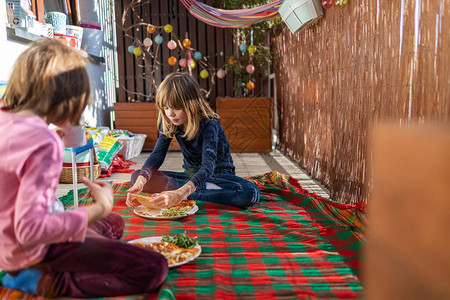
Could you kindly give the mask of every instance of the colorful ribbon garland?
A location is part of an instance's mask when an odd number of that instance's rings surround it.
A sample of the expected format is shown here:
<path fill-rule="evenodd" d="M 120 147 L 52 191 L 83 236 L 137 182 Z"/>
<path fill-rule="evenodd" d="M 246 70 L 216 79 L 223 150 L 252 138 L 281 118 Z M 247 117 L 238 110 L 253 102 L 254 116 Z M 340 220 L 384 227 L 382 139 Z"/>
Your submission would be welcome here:
<path fill-rule="evenodd" d="M 205 23 L 216 27 L 231 28 L 247 27 L 253 24 L 271 19 L 279 16 L 278 9 L 284 1 L 282 0 L 275 0 L 270 3 L 257 7 L 248 9 L 230 10 L 224 10 L 215 8 L 207 5 L 196 0 L 180 0 L 189 12 L 197 18 Z"/>

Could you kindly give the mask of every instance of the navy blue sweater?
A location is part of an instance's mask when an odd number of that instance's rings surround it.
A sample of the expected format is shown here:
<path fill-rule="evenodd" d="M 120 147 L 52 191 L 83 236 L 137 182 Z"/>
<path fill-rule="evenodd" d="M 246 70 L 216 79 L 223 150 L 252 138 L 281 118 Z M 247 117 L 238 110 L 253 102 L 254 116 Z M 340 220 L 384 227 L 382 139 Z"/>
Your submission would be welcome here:
<path fill-rule="evenodd" d="M 193 174 L 190 179 L 195 185 L 197 189 L 204 189 L 205 184 L 214 173 L 222 173 L 235 174 L 235 169 L 229 148 L 229 144 L 219 120 L 215 119 L 209 120 L 205 117 L 200 123 L 200 127 L 198 132 L 194 139 L 190 141 L 180 136 L 184 133 L 178 130 L 175 135 L 184 158 L 183 168 L 188 172 Z M 153 171 L 157 171 L 163 163 L 172 139 L 167 137 L 163 134 L 159 134 L 155 147 L 142 168 L 140 174 L 149 180 Z"/>

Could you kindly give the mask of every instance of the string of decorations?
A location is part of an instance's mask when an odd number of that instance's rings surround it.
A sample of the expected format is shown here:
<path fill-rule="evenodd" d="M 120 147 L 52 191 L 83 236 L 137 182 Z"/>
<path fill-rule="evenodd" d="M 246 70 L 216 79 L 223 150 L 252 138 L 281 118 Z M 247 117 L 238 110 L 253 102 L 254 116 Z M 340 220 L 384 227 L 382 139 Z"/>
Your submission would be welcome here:
<path fill-rule="evenodd" d="M 117 24 L 121 29 L 126 37 L 132 41 L 127 47 L 128 52 L 133 55 L 138 62 L 138 66 L 144 68 L 142 75 L 138 75 L 141 79 L 150 80 L 148 92 L 144 94 L 130 90 L 123 86 L 121 87 L 130 94 L 142 95 L 147 100 L 153 100 L 157 85 L 154 74 L 163 66 L 177 67 L 177 71 L 186 71 L 190 73 L 197 67 L 202 70 L 198 73 L 201 79 L 210 81 L 209 90 L 205 92 L 207 98 L 216 82 L 214 78 L 223 79 L 227 74 L 227 70 L 242 72 L 246 81 L 238 83 L 246 89 L 244 95 L 255 88 L 253 74 L 256 68 L 252 61 L 254 55 L 258 48 L 254 45 L 247 45 L 244 40 L 239 43 L 239 51 L 228 57 L 222 66 L 215 66 L 211 63 L 216 55 L 225 56 L 223 52 L 209 56 L 205 56 L 199 51 L 193 47 L 188 32 L 184 33 L 184 39 L 175 34 L 172 24 L 158 25 L 147 23 L 140 14 L 142 5 L 149 4 L 150 0 L 132 0 L 123 12 L 121 23 Z M 274 9 L 278 7 L 282 1 L 276 0 L 266 5 L 250 9 L 220 10 L 223 16 L 230 19 L 245 18 L 251 14 L 256 21 L 256 17 L 280 16 L 274 13 Z M 348 0 L 322 0 L 321 3 L 324 8 L 331 8 L 332 6 L 343 7 L 348 4 Z M 190 12 L 196 4 L 204 10 L 206 9 L 212 14 L 218 9 L 206 6 L 200 2 L 191 0 L 187 1 L 180 0 L 184 5 L 189 4 Z M 167 47 L 171 56 L 163 62 L 158 56 L 162 47 Z M 145 32 L 146 37 L 141 39 L 133 35 L 133 31 L 138 32 Z M 126 27 L 128 18 L 134 18 L 137 22 Z M 221 27 L 219 22 L 213 25 Z M 243 29 L 248 25 L 242 25 Z M 258 64 L 258 68 L 263 67 Z"/>
<path fill-rule="evenodd" d="M 121 87 L 128 93 L 142 96 L 147 100 L 152 101 L 157 87 L 157 83 L 155 79 L 155 74 L 161 67 L 166 66 L 176 67 L 178 71 L 185 71 L 192 74 L 194 69 L 200 68 L 199 75 L 202 80 L 209 80 L 210 84 L 208 91 L 204 91 L 207 98 L 216 82 L 215 77 L 222 80 L 227 74 L 226 63 L 221 66 L 215 66 L 212 64 L 213 58 L 219 55 L 224 57 L 225 53 L 221 52 L 209 56 L 205 56 L 198 50 L 192 47 L 192 43 L 187 32 L 185 33 L 183 39 L 175 33 L 172 24 L 167 24 L 160 26 L 146 22 L 139 14 L 139 7 L 146 3 L 141 0 L 132 0 L 129 6 L 127 6 L 122 15 L 121 24 L 118 24 L 125 36 L 133 41 L 127 47 L 128 52 L 138 61 L 137 65 L 145 70 L 140 77 L 151 82 L 146 94 L 141 93 L 130 90 L 123 86 Z M 253 45 L 241 44 L 240 49 L 243 54 L 246 50 L 251 55 L 256 52 L 257 48 Z M 162 47 L 167 47 L 170 57 L 166 60 L 162 61 L 159 56 L 160 51 Z M 255 67 L 249 63 L 245 70 L 252 75 L 255 71 Z M 133 36 L 133 30 L 136 32 L 144 32 L 144 38 Z M 249 81 L 246 85 L 247 89 L 252 90 L 255 86 L 254 82 Z M 128 20 L 132 15 L 136 23 L 126 26 Z M 228 62 L 233 60 L 234 56 L 229 56 Z M 163 74 L 164 77 L 169 74 Z"/>

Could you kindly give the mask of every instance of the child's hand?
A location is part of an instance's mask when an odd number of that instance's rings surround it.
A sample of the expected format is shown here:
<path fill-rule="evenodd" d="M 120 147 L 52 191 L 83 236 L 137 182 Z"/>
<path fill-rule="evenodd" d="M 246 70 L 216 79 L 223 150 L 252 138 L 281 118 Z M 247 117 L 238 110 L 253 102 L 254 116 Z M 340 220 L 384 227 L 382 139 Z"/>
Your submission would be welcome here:
<path fill-rule="evenodd" d="M 155 206 L 155 207 L 164 208 L 169 208 L 176 205 L 181 201 L 183 200 L 183 195 L 180 191 L 176 190 L 172 190 L 174 191 L 164 191 L 162 192 L 157 196 L 152 199 L 151 204 Z"/>
<path fill-rule="evenodd" d="M 147 182 L 146 178 L 143 176 L 138 176 L 138 177 L 134 185 L 129 189 L 128 188 L 127 194 L 126 205 L 129 207 L 133 208 L 140 204 L 138 202 L 132 195 L 133 194 L 137 194 L 141 193 L 144 187 L 144 186 Z"/>
<path fill-rule="evenodd" d="M 98 181 L 92 181 L 83 176 L 82 181 L 90 190 L 95 202 L 92 206 L 85 207 L 88 212 L 88 222 L 91 223 L 95 221 L 103 218 L 107 216 L 111 212 L 113 205 L 114 201 L 113 190 L 112 186 L 106 182 Z"/>
<path fill-rule="evenodd" d="M 152 204 L 157 207 L 164 208 L 169 208 L 176 205 L 181 201 L 188 198 L 188 196 L 192 194 L 196 189 L 195 185 L 192 181 L 188 181 L 185 185 L 175 190 L 167 191 L 162 192 L 160 195 L 153 198 Z"/>

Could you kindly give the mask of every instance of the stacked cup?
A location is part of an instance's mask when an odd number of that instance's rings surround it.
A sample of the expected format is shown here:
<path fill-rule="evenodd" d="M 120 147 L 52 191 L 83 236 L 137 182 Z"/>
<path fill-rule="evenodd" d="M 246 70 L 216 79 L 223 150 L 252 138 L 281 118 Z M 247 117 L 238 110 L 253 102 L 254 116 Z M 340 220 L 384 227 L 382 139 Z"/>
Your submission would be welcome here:
<path fill-rule="evenodd" d="M 62 34 L 66 34 L 66 26 L 67 18 L 65 14 L 60 12 L 58 12 L 52 11 L 54 12 L 49 12 L 45 14 L 45 22 L 50 24 L 52 25 L 54 29 L 54 33 Z"/>
<path fill-rule="evenodd" d="M 81 21 L 80 26 L 84 28 L 83 39 L 81 47 L 84 50 L 88 53 L 94 56 L 99 56 L 102 48 L 104 37 L 103 32 L 99 23 L 91 21 Z"/>
<path fill-rule="evenodd" d="M 78 49 L 82 48 L 81 47 L 83 35 L 83 28 L 78 26 L 71 25 L 67 25 L 66 28 L 66 35 L 68 39 L 70 36 L 70 40 L 69 45 Z"/>

